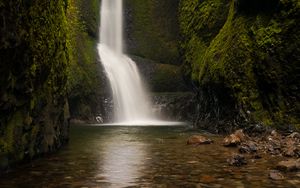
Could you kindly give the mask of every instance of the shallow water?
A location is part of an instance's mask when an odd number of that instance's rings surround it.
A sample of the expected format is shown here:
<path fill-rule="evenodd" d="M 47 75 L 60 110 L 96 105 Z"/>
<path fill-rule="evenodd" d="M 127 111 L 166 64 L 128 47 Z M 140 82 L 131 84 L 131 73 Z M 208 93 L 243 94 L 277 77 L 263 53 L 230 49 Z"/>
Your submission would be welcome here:
<path fill-rule="evenodd" d="M 76 125 L 71 127 L 71 140 L 68 146 L 64 147 L 61 151 L 48 157 L 34 161 L 30 164 L 18 167 L 18 168 L 9 172 L 0 178 L 0 188 L 13 187 L 37 188 L 46 187 L 76 187 L 80 188 L 89 187 L 189 187 L 290 187 L 296 187 L 300 185 L 300 177 L 296 173 L 286 174 L 287 178 L 282 181 L 273 181 L 268 178 L 269 172 L 280 159 L 264 156 L 263 159 L 250 160 L 246 166 L 240 167 L 232 167 L 227 164 L 226 159 L 237 151 L 230 148 L 225 148 L 220 145 L 222 137 L 211 135 L 205 135 L 215 140 L 214 144 L 195 147 L 186 145 L 186 141 L 189 136 L 195 134 L 195 132 L 189 131 L 184 126 L 138 127 L 104 126 L 80 126 Z"/>

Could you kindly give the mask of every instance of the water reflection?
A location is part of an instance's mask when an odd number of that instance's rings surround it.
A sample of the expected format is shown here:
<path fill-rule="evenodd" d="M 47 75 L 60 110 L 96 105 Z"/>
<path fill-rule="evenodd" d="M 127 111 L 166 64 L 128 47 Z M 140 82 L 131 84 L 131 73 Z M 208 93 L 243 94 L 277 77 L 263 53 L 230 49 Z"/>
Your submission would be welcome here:
<path fill-rule="evenodd" d="M 111 135 L 111 137 L 103 142 L 102 149 L 102 162 L 99 164 L 100 174 L 104 180 L 104 182 L 108 182 L 112 185 L 119 187 L 124 186 L 132 186 L 137 179 L 142 176 L 142 172 L 145 167 L 145 158 L 147 158 L 147 144 L 140 141 L 133 135 L 127 134 L 122 136 L 118 135 Z"/>
<path fill-rule="evenodd" d="M 226 161 L 237 149 L 227 148 L 221 146 L 222 138 L 211 135 L 207 135 L 216 142 L 211 145 L 204 145 L 200 147 L 186 146 L 186 138 L 195 133 L 184 131 L 183 127 L 117 127 L 73 126 L 71 130 L 71 139 L 69 145 L 59 152 L 53 155 L 34 161 L 30 164 L 22 166 L 0 177 L 0 188 L 7 188 L 18 187 L 39 188 L 43 187 L 52 188 L 67 188 L 71 187 L 78 188 L 115 187 L 119 188 L 124 187 L 255 187 L 259 188 L 264 187 L 299 187 L 300 181 L 298 174 L 286 174 L 286 179 L 281 181 L 274 181 L 268 178 L 268 174 L 275 164 L 279 162 L 276 158 L 265 156 L 261 159 L 249 159 L 248 164 L 240 168 L 229 166 Z"/>

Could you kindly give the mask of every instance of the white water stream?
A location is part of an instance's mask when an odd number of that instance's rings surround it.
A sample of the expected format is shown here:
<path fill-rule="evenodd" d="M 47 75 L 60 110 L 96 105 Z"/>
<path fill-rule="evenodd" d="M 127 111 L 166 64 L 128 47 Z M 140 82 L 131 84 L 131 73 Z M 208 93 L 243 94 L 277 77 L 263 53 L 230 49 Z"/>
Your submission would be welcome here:
<path fill-rule="evenodd" d="M 113 93 L 113 97 L 115 113 L 115 122 L 122 124 L 152 124 L 155 120 L 154 116 L 151 112 L 152 105 L 146 94 L 145 89 L 135 62 L 123 53 L 123 18 L 122 14 L 123 10 L 122 0 L 102 0 L 101 9 L 100 41 L 98 45 L 98 52 L 110 83 Z"/>

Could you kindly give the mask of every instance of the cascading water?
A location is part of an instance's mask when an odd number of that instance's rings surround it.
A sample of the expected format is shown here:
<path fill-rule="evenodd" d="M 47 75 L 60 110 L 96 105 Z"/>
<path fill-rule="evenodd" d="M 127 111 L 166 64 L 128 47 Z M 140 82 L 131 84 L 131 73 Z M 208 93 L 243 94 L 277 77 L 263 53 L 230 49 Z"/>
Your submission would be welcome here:
<path fill-rule="evenodd" d="M 102 0 L 101 9 L 100 41 L 98 45 L 98 52 L 112 88 L 115 112 L 115 121 L 131 124 L 139 124 L 148 123 L 155 119 L 151 113 L 151 106 L 146 94 L 139 72 L 135 63 L 123 53 L 122 21 L 123 23 L 122 13 L 123 7 L 122 0 Z"/>

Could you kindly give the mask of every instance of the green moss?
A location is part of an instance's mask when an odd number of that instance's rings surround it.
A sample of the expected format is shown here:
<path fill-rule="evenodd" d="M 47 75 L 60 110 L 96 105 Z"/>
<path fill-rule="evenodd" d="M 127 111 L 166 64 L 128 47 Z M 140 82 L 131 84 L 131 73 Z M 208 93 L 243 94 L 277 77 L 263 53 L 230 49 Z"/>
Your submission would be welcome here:
<path fill-rule="evenodd" d="M 140 0 L 125 0 L 124 5 L 126 10 L 125 21 L 126 21 L 125 28 L 125 38 L 127 46 L 127 53 L 144 58 L 153 60 L 157 62 L 169 64 L 176 64 L 180 63 L 178 38 L 179 38 L 178 32 L 177 11 L 179 0 L 166 0 L 162 1 L 156 0 L 146 0 L 141 2 Z"/>
<path fill-rule="evenodd" d="M 71 58 L 69 53 L 70 47 L 68 44 L 68 25 L 66 16 L 67 0 L 47 1 L 49 0 L 31 1 L 17 0 L 19 1 L 1 1 L 0 15 L 2 15 L 0 40 L 0 81 L 1 85 L 0 90 L 0 138 L 2 147 L 0 155 L 7 161 L 6 165 L 20 161 L 26 157 L 30 143 L 34 143 L 33 149 L 38 149 L 43 136 L 31 138 L 32 126 L 37 127 L 42 126 L 46 114 L 50 113 L 52 118 L 55 120 L 51 126 L 64 130 L 67 128 L 63 122 L 63 109 L 65 102 L 67 73 L 66 69 Z M 67 135 L 63 135 L 58 131 L 51 135 L 58 139 L 58 143 L 64 143 Z M 54 110 L 49 111 L 49 106 L 55 106 Z"/>
<path fill-rule="evenodd" d="M 209 46 L 211 41 L 219 32 L 226 20 L 227 13 L 228 9 L 228 3 L 221 1 L 205 1 L 201 2 L 195 0 L 191 1 L 180 1 L 179 21 L 180 25 L 180 30 L 184 40 L 181 42 L 181 46 L 184 52 L 184 64 L 189 64 L 192 66 L 185 66 L 190 67 L 190 71 L 186 69 L 186 74 L 191 74 L 193 79 L 197 81 L 198 75 L 200 70 L 199 67 L 203 66 L 204 56 L 208 46 Z"/>
<path fill-rule="evenodd" d="M 22 129 L 24 116 L 23 115 L 21 112 L 16 112 L 8 123 L 6 130 L 5 141 L 6 139 L 6 151 L 3 152 L 9 155 L 14 159 L 12 160 L 18 161 L 23 159 L 23 148 L 24 146 L 20 140 L 22 140 Z"/>
<path fill-rule="evenodd" d="M 152 92 L 173 92 L 186 91 L 186 87 L 182 79 L 180 67 L 175 65 L 160 64 L 156 64 L 154 72 L 149 84 L 152 86 L 151 89 Z"/>
<path fill-rule="evenodd" d="M 68 78 L 67 89 L 69 94 L 68 99 L 72 118 L 73 117 L 79 118 L 86 117 L 91 117 L 96 114 L 97 98 L 100 94 L 99 87 L 101 83 L 99 76 L 100 69 L 98 64 L 98 55 L 96 49 L 98 28 L 99 18 L 99 0 L 93 0 L 86 1 L 80 0 L 71 0 L 68 14 L 70 37 L 74 40 L 70 41 L 72 58 L 70 62 L 70 66 L 68 68 Z M 84 106 L 85 109 L 81 108 Z"/>
<path fill-rule="evenodd" d="M 30 157 L 33 157 L 40 153 L 42 151 L 38 151 L 40 146 L 38 146 L 39 144 L 37 143 L 38 137 L 38 136 L 40 132 L 41 131 L 39 126 L 34 126 L 31 131 L 30 138 L 29 137 L 30 142 L 29 145 L 29 149 L 28 149 Z"/>
<path fill-rule="evenodd" d="M 202 2 L 194 1 L 182 1 L 181 6 L 181 15 L 180 17 L 181 29 L 184 38 L 182 47 L 185 52 L 185 63 L 189 65 L 191 77 L 194 81 L 198 82 L 200 91 L 204 88 L 215 87 L 215 84 L 219 84 L 228 89 L 227 98 L 233 98 L 237 114 L 243 114 L 250 113 L 249 119 L 254 122 L 262 122 L 267 125 L 282 127 L 292 123 L 294 125 L 299 124 L 299 117 L 295 114 L 299 113 L 299 103 L 295 99 L 299 97 L 295 92 L 297 87 L 293 87 L 295 90 L 291 89 L 288 85 L 299 85 L 299 75 L 294 71 L 299 69 L 299 65 L 295 62 L 299 62 L 299 55 L 297 55 L 299 50 L 299 28 L 295 23 L 299 18 L 299 14 L 294 10 L 299 10 L 299 4 L 295 1 L 287 3 L 286 1 L 277 2 L 274 6 L 268 7 L 268 10 L 258 8 L 250 12 L 242 9 L 243 6 L 236 1 L 230 1 L 230 6 L 228 14 L 217 16 L 211 13 L 210 14 L 212 1 L 207 0 Z M 209 31 L 213 28 L 214 34 L 209 36 L 200 34 L 204 31 Z M 220 9 L 228 7 L 228 6 L 217 1 L 213 4 L 219 5 Z M 257 1 L 253 2 L 247 1 L 256 6 L 266 2 Z M 216 13 L 218 9 L 214 9 Z"/>

